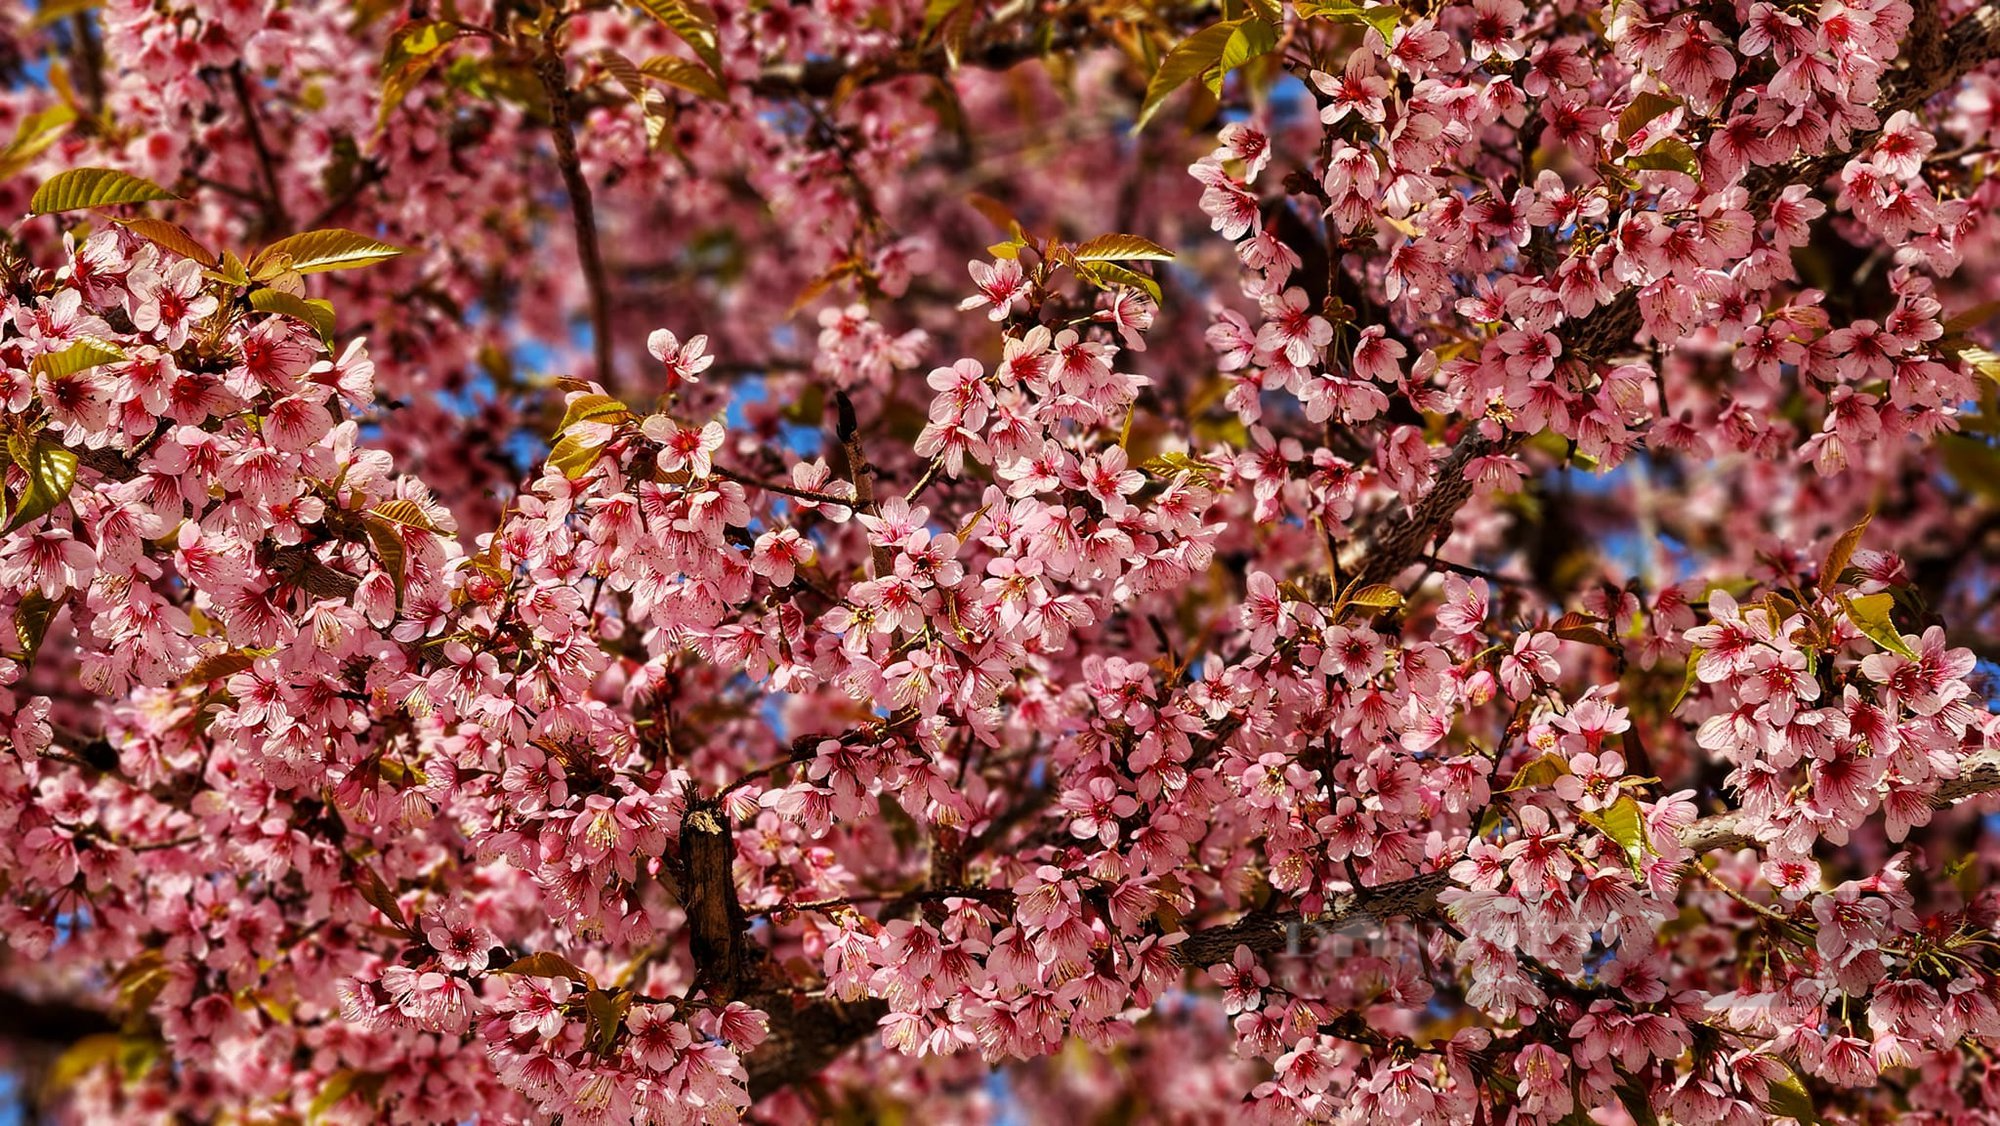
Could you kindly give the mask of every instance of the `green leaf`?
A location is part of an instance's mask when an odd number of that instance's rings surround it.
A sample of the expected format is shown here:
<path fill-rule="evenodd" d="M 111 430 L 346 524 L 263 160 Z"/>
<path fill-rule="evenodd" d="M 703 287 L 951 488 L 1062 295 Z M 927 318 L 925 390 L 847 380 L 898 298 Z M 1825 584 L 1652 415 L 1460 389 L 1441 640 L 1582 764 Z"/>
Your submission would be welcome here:
<path fill-rule="evenodd" d="M 1394 587 L 1384 584 L 1371 584 L 1357 589 L 1350 588 L 1339 601 L 1340 608 L 1356 607 L 1379 612 L 1401 609 L 1405 603 L 1404 596 Z"/>
<path fill-rule="evenodd" d="M 99 1068 L 115 1063 L 124 1038 L 114 1033 L 98 1033 L 81 1038 L 67 1048 L 49 1067 L 42 1080 L 50 1092 L 62 1092 Z"/>
<path fill-rule="evenodd" d="M 658 142 L 655 118 L 660 118 L 659 107 L 663 102 L 662 96 L 647 85 L 644 75 L 636 64 L 615 49 L 607 47 L 598 52 L 598 62 L 639 106 L 647 118 L 649 144 Z"/>
<path fill-rule="evenodd" d="M 38 589 L 30 589 L 20 600 L 15 613 L 15 634 L 22 648 L 22 660 L 31 662 L 42 645 L 49 627 L 68 598 L 49 599 Z"/>
<path fill-rule="evenodd" d="M 350 1097 L 359 1094 L 372 1108 L 378 1105 L 382 1089 L 388 1077 L 380 1072 L 360 1072 L 350 1069 L 340 1069 L 332 1074 L 310 1104 L 306 1121 L 307 1126 L 315 1126 L 335 1107 Z"/>
<path fill-rule="evenodd" d="M 1103 290 L 1117 286 L 1124 286 L 1140 290 L 1148 294 L 1157 305 L 1164 299 L 1158 281 L 1137 271 L 1113 262 L 1095 262 L 1079 268 L 1090 270 L 1090 276 L 1086 278 Z"/>
<path fill-rule="evenodd" d="M 638 6 L 660 21 L 685 42 L 718 79 L 722 78 L 723 66 L 719 50 L 715 13 L 705 5 L 691 0 L 636 0 Z"/>
<path fill-rule="evenodd" d="M 1572 774 L 1565 756 L 1550 752 L 1543 754 L 1520 768 L 1509 783 L 1501 792 L 1512 792 L 1527 788 L 1540 788 L 1553 784 L 1558 778 Z"/>
<path fill-rule="evenodd" d="M 68 104 L 58 102 L 22 120 L 12 141 L 0 153 L 0 178 L 9 178 L 19 174 L 39 155 L 60 139 L 77 117 L 76 111 Z"/>
<path fill-rule="evenodd" d="M 382 262 L 409 252 L 405 248 L 397 247 L 345 229 L 331 228 L 293 235 L 267 246 L 252 259 L 248 267 L 253 276 L 274 269 L 288 269 L 303 274 L 364 267 Z"/>
<path fill-rule="evenodd" d="M 1790 1074 L 1783 1080 L 1770 1084 L 1764 1109 L 1773 1116 L 1793 1119 L 1803 1126 L 1818 1126 L 1821 1120 L 1811 1097 L 1796 1074 Z"/>
<path fill-rule="evenodd" d="M 1600 830 L 1622 847 L 1635 874 L 1641 874 L 1645 854 L 1654 851 L 1647 834 L 1643 812 L 1635 798 L 1630 795 L 1622 795 L 1605 810 L 1578 814 L 1582 820 Z"/>
<path fill-rule="evenodd" d="M 1226 20 L 1209 26 L 1187 37 L 1175 45 L 1162 59 L 1158 69 L 1150 81 L 1133 130 L 1143 129 L 1167 98 L 1176 90 L 1217 64 L 1241 20 Z"/>
<path fill-rule="evenodd" d="M 611 396 L 599 393 L 587 393 L 576 396 L 567 403 L 564 417 L 556 429 L 555 437 L 560 437 L 578 423 L 589 421 L 618 422 L 630 417 L 630 411 L 621 401 Z"/>
<path fill-rule="evenodd" d="M 232 288 L 239 288 L 249 284 L 250 280 L 247 269 L 233 251 L 224 250 L 221 260 L 214 269 L 204 271 L 204 276 Z"/>
<path fill-rule="evenodd" d="M 157 950 L 147 950 L 138 954 L 115 977 L 116 1001 L 113 1007 L 113 1014 L 129 1022 L 146 1014 L 175 976 L 167 969 L 162 954 Z"/>
<path fill-rule="evenodd" d="M 1991 499 L 2000 500 L 2000 450 L 1982 441 L 1964 434 L 1944 433 L 1937 438 L 1937 446 L 1949 475 L 1961 488 Z"/>
<path fill-rule="evenodd" d="M 403 24 L 392 34 L 381 66 L 382 84 L 382 99 L 378 112 L 376 129 L 379 134 L 391 116 L 460 34 L 456 28 L 442 21 L 418 20 Z"/>
<path fill-rule="evenodd" d="M 311 326 L 323 340 L 330 342 L 334 335 L 336 324 L 335 308 L 330 302 L 320 299 L 309 299 L 261 286 L 249 293 L 249 302 L 254 309 L 271 314 L 285 316 Z"/>
<path fill-rule="evenodd" d="M 1346 0 L 1331 0 L 1325 3 L 1312 0 L 1300 0 L 1293 5 L 1300 18 L 1314 18 L 1365 25 L 1375 28 L 1386 40 L 1401 22 L 1404 12 L 1401 7 L 1393 4 L 1365 6 Z"/>
<path fill-rule="evenodd" d="M 78 462 L 76 454 L 46 436 L 41 436 L 31 441 L 16 437 L 8 439 L 9 450 L 16 463 L 27 474 L 28 483 L 5 530 L 10 533 L 50 512 L 67 498 L 74 484 Z"/>
<path fill-rule="evenodd" d="M 1071 249 L 1070 255 L 1077 260 L 1089 262 L 1149 260 L 1156 261 L 1170 261 L 1176 256 L 1172 252 L 1143 237 L 1127 234 L 1106 234 L 1091 239 Z"/>
<path fill-rule="evenodd" d="M 1218 468 L 1187 454 L 1175 451 L 1161 454 L 1140 464 L 1140 470 L 1158 479 L 1170 479 L 1182 473 L 1204 480 L 1221 472 Z"/>
<path fill-rule="evenodd" d="M 117 1059 L 121 1077 L 127 1086 L 137 1083 L 149 1073 L 162 1057 L 164 1045 L 161 1041 L 150 1036 L 138 1035 L 127 1035 L 123 1040 Z"/>
<path fill-rule="evenodd" d="M 1690 650 L 1687 660 L 1683 683 L 1668 709 L 1669 714 L 1676 713 L 1698 682 L 1697 667 L 1703 651 L 1697 646 Z"/>
<path fill-rule="evenodd" d="M 340 1069 L 329 1076 L 325 1084 L 312 1100 L 307 1113 L 307 1126 L 314 1126 L 334 1107 L 344 1100 L 353 1092 L 358 1073 L 351 1069 Z"/>
<path fill-rule="evenodd" d="M 608 1055 L 614 1046 L 625 1016 L 631 1007 L 633 996 L 632 991 L 622 989 L 615 992 L 595 989 L 587 993 L 584 1000 L 587 1017 L 587 1042 L 592 1051 L 600 1055 Z"/>
<path fill-rule="evenodd" d="M 1966 344 L 1943 349 L 1969 366 L 1978 374 L 2000 383 L 2000 356 L 1985 348 L 1975 345 Z"/>
<path fill-rule="evenodd" d="M 32 374 L 55 380 L 64 379 L 96 366 L 126 359 L 127 355 L 114 344 L 89 338 L 81 338 L 60 352 L 44 353 L 36 357 L 30 368 Z"/>
<path fill-rule="evenodd" d="M 1621 141 L 1628 139 L 1658 117 L 1682 105 L 1680 100 L 1646 90 L 1635 96 L 1618 117 L 1618 135 Z"/>
<path fill-rule="evenodd" d="M 577 435 L 565 434 L 555 444 L 548 458 L 549 463 L 559 469 L 568 479 L 575 480 L 585 475 L 596 462 L 603 452 L 603 445 L 586 445 Z"/>
<path fill-rule="evenodd" d="M 1226 75 L 1253 59 L 1275 50 L 1277 43 L 1277 30 L 1275 25 L 1262 19 L 1247 19 L 1240 22 L 1226 42 L 1214 72 L 1205 76 L 1204 81 L 1210 92 L 1219 97 Z"/>
<path fill-rule="evenodd" d="M 721 101 L 726 99 L 726 92 L 720 83 L 709 71 L 690 61 L 672 56 L 663 55 L 649 59 L 639 69 L 644 76 L 663 82 L 710 100 Z"/>
<path fill-rule="evenodd" d="M 925 43 L 936 42 L 943 46 L 948 67 L 954 71 L 960 66 L 963 52 L 975 22 L 977 13 L 973 0 L 928 0 L 925 9 L 923 35 Z"/>
<path fill-rule="evenodd" d="M 1695 151 L 1684 141 L 1675 137 L 1665 137 L 1642 154 L 1628 155 L 1623 162 L 1627 168 L 1639 170 L 1669 170 L 1694 175 L 1698 167 Z"/>
<path fill-rule="evenodd" d="M 40 215 L 134 203 L 180 199 L 176 195 L 148 180 L 118 170 L 102 168 L 79 168 L 60 173 L 45 181 L 32 197 L 30 208 L 32 214 Z"/>
<path fill-rule="evenodd" d="M 1846 616 L 1864 635 L 1884 649 L 1915 659 L 1919 656 L 1904 640 L 1891 615 L 1895 596 L 1887 591 L 1843 599 Z"/>
<path fill-rule="evenodd" d="M 1873 517 L 1871 512 L 1841 535 L 1831 547 L 1818 572 L 1818 585 L 1823 590 L 1828 589 L 1839 580 L 1839 576 L 1847 567 Z"/>

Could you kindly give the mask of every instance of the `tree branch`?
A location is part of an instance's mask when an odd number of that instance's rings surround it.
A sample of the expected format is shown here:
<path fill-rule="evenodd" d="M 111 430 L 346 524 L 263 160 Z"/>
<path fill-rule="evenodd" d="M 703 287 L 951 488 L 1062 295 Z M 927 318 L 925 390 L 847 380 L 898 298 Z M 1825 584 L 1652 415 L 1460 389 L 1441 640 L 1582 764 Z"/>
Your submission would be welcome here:
<path fill-rule="evenodd" d="M 1193 932 L 1175 950 L 1181 964 L 1198 967 L 1228 962 L 1238 944 L 1262 955 L 1297 946 L 1304 931 L 1325 933 L 1366 918 L 1381 921 L 1399 917 L 1420 917 L 1435 912 L 1439 893 L 1454 885 L 1447 871 L 1437 870 L 1373 887 L 1363 888 L 1336 898 L 1326 910 L 1310 917 L 1292 911 L 1255 914 L 1229 924 Z M 2000 750 L 1984 750 L 1963 760 L 1959 777 L 1943 783 L 1932 797 L 1933 807 L 1943 809 L 1963 799 L 2000 791 Z M 1696 855 L 1754 846 L 1757 842 L 1745 831 L 1744 816 L 1736 810 L 1700 819 L 1680 832 L 1679 842 Z"/>
<path fill-rule="evenodd" d="M 889 1010 L 885 1002 L 871 998 L 848 1003 L 829 998 L 795 1001 L 791 996 L 773 995 L 757 999 L 771 1018 L 768 1037 L 745 1062 L 749 1077 L 749 1092 L 753 1102 L 815 1076 L 841 1054 L 873 1033 Z"/>
<path fill-rule="evenodd" d="M 1475 481 L 1466 471 L 1477 458 L 1510 452 L 1526 440 L 1526 435 L 1511 432 L 1497 440 L 1487 439 L 1476 426 L 1466 432 L 1439 468 L 1429 492 L 1406 511 L 1399 511 L 1381 520 L 1381 526 L 1365 544 L 1362 560 L 1351 570 L 1363 584 L 1387 583 L 1427 554 L 1434 538 L 1448 530 L 1456 513 L 1472 495 Z"/>
<path fill-rule="evenodd" d="M 284 234 L 289 221 L 282 197 L 274 156 L 265 139 L 243 63 L 239 60 L 230 68 L 230 79 L 234 94 L 244 118 L 246 132 L 257 157 L 264 190 L 264 219 L 268 235 Z"/>
<path fill-rule="evenodd" d="M 534 64 L 550 105 L 550 128 L 557 160 L 571 206 L 580 263 L 589 295 L 593 332 L 593 346 L 598 382 L 609 389 L 614 383 L 614 361 L 609 294 L 599 242 L 590 186 L 583 173 L 575 137 L 572 100 L 564 65 L 553 38 L 558 30 L 552 27 Z"/>
<path fill-rule="evenodd" d="M 927 50 L 862 60 L 817 59 L 802 63 L 769 66 L 750 85 L 755 94 L 768 98 L 830 97 L 844 84 L 854 87 L 919 75 L 943 76 L 953 69 L 952 62 L 942 43 Z M 1094 35 L 1088 19 L 1057 23 L 1046 39 L 1033 33 L 1010 39 L 994 39 L 961 52 L 957 66 L 991 70 L 1005 70 L 1028 60 L 1086 45 Z M 986 27 L 989 35 L 1012 18 L 1003 14 Z"/>
<path fill-rule="evenodd" d="M 844 391 L 836 391 L 836 435 L 847 464 L 848 476 L 855 490 L 854 511 L 872 516 L 877 514 L 872 467 L 868 462 L 860 438 L 857 419 L 851 400 Z M 874 576 L 885 576 L 891 573 L 893 560 L 891 551 L 887 547 L 875 546 L 870 548 Z"/>
<path fill-rule="evenodd" d="M 1472 485 L 1462 470 L 1476 458 L 1516 448 L 1527 436 L 1512 434 L 1495 443 L 1473 430 L 1466 432 L 1440 469 L 1431 491 L 1411 509 L 1387 518 L 1366 546 L 1366 557 L 1356 569 L 1366 583 L 1388 582 L 1418 560 L 1433 537 L 1449 528 L 1459 508 L 1471 497 Z M 1875 109 L 1884 120 L 1897 111 L 1915 107 L 1979 67 L 2000 57 L 2000 3 L 1987 3 L 1961 19 L 1945 32 L 1937 50 L 1919 41 L 1910 65 L 1883 78 Z M 1636 294 L 1628 288 L 1610 303 L 1558 327 L 1566 355 L 1602 360 L 1630 350 L 1643 321 Z M 1854 133 L 1851 148 L 1757 170 L 1746 179 L 1752 213 L 1759 213 L 1790 183 L 1820 184 L 1846 160 L 1849 152 L 1871 143 L 1879 129 Z M 1923 28 L 1913 28 L 1913 41 Z"/>

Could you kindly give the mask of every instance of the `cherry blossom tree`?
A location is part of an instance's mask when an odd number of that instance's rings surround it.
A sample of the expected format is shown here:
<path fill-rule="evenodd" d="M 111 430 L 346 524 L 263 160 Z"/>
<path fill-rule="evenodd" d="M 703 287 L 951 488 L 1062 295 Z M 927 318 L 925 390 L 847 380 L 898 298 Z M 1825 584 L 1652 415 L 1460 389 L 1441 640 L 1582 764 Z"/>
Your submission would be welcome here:
<path fill-rule="evenodd" d="M 0 432 L 0 1066 L 32 1115 L 62 1122 L 1314 1121 L 1477 1124 L 1984 1121 L 2000 1091 L 2000 803 L 2000 357 L 1990 350 L 2000 287 L 2000 5 L 1988 0 L 1502 0 L 1400 5 L 1341 0 L 628 0 L 0 0 Z"/>

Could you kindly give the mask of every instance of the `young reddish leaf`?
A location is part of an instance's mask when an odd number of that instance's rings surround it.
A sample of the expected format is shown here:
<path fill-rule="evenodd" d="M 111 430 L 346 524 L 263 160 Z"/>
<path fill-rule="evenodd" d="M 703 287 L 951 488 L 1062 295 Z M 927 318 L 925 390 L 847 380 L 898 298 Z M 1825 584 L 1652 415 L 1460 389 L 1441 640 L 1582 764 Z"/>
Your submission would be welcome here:
<path fill-rule="evenodd" d="M 1840 574 L 1846 569 L 1853 554 L 1859 545 L 1873 517 L 1871 512 L 1845 532 L 1833 543 L 1821 565 L 1818 575 L 1818 584 L 1821 590 L 1827 590 L 1839 581 Z"/>
<path fill-rule="evenodd" d="M 377 871 L 365 861 L 355 860 L 354 865 L 360 876 L 356 889 L 365 901 L 386 916 L 396 928 L 405 932 L 410 932 L 410 927 L 395 896 Z"/>
<path fill-rule="evenodd" d="M 1619 643 L 1601 628 L 1595 625 L 1585 624 L 1564 626 L 1559 623 L 1557 627 L 1550 630 L 1554 635 L 1564 640 L 1596 646 L 1617 652 L 1623 648 Z"/>
<path fill-rule="evenodd" d="M 564 977 L 596 988 L 594 977 L 561 955 L 553 952 L 544 951 L 526 955 L 497 970 L 499 973 L 547 978 Z"/>
<path fill-rule="evenodd" d="M 181 683 L 188 685 L 200 685 L 227 678 L 252 667 L 257 659 L 275 653 L 275 648 L 260 647 L 228 650 L 210 655 L 197 662 Z"/>
<path fill-rule="evenodd" d="M 173 223 L 149 217 L 114 220 L 120 226 L 158 246 L 208 267 L 214 267 L 219 261 L 215 255 L 183 228 Z"/>

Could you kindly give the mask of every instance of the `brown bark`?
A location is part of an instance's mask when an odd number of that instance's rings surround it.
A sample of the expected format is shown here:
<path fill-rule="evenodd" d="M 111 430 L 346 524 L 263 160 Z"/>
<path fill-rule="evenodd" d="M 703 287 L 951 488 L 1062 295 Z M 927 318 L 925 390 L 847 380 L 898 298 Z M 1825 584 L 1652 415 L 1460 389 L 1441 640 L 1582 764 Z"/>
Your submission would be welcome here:
<path fill-rule="evenodd" d="M 535 60 L 534 68 L 548 98 L 552 141 L 571 208 L 580 264 L 586 284 L 591 306 L 594 357 L 598 382 L 608 389 L 616 391 L 610 298 L 599 241 L 591 187 L 583 172 L 575 137 L 574 105 L 564 65 L 551 28 L 550 37 Z"/>

